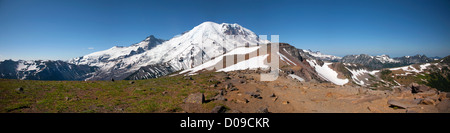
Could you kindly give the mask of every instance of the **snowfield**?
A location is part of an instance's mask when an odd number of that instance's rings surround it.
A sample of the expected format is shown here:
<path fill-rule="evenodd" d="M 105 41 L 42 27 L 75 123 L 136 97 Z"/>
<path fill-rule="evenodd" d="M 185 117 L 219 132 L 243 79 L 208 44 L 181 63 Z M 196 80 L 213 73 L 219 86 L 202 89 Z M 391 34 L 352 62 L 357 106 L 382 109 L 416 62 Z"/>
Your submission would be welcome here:
<path fill-rule="evenodd" d="M 218 63 L 222 60 L 224 56 L 235 55 L 235 54 L 238 55 L 248 54 L 257 50 L 261 47 L 259 46 L 256 46 L 252 47 L 240 47 L 233 50 L 228 53 L 219 56 L 214 59 L 207 62 L 205 62 L 205 63 L 193 68 L 184 70 L 179 73 L 180 74 L 184 74 L 188 72 L 191 74 L 193 74 L 201 70 L 208 69 L 206 70 L 210 70 L 214 69 L 210 67 L 212 67 Z"/>
<path fill-rule="evenodd" d="M 279 58 L 290 65 L 292 64 L 296 66 L 297 66 L 297 64 L 290 60 L 285 56 L 282 54 L 278 52 L 276 53 L 281 57 Z"/>
<path fill-rule="evenodd" d="M 365 69 L 361 69 L 355 70 L 349 69 L 348 67 L 344 67 L 352 73 L 352 80 L 357 84 L 363 86 L 365 86 L 365 82 L 361 79 L 359 79 L 359 77 L 365 75 L 365 74 L 369 74 L 374 75 L 380 71 L 380 70 L 369 71 Z M 369 79 L 365 78 L 366 81 L 369 81 L 367 80 Z"/>
<path fill-rule="evenodd" d="M 268 54 L 264 55 L 263 55 L 251 58 L 247 60 L 239 62 L 235 64 L 219 70 L 216 72 L 226 72 L 240 70 L 245 70 L 249 69 L 250 70 L 254 70 L 259 68 L 264 69 L 268 69 L 269 67 L 268 65 L 264 64 L 264 60 L 270 55 Z"/>
<path fill-rule="evenodd" d="M 323 54 L 318 51 L 314 52 L 310 50 L 303 50 L 304 52 L 309 54 L 314 57 L 321 59 L 330 59 L 328 60 L 342 59 L 342 57 L 335 56 L 333 55 L 329 55 Z"/>
<path fill-rule="evenodd" d="M 336 76 L 338 76 L 337 72 L 333 70 L 328 66 L 332 64 L 332 63 L 325 62 L 323 66 L 318 65 L 315 60 L 307 60 L 307 61 L 316 71 L 319 75 L 320 76 L 328 81 L 329 81 L 337 85 L 343 85 L 349 82 L 349 80 L 347 79 L 340 79 Z"/>
<path fill-rule="evenodd" d="M 293 74 L 289 74 L 288 76 L 292 78 L 300 81 L 302 82 L 306 81 L 304 79 L 298 76 Z"/>

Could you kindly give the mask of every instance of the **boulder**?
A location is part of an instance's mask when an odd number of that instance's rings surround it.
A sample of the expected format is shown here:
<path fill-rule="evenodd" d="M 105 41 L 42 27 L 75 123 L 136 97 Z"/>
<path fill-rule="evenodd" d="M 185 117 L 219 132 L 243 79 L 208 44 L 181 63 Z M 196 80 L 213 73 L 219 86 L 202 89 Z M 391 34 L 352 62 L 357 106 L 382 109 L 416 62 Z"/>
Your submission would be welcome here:
<path fill-rule="evenodd" d="M 419 103 L 426 105 L 435 105 L 436 103 L 437 102 L 433 99 L 430 98 L 426 98 L 424 99 Z"/>
<path fill-rule="evenodd" d="M 444 99 L 435 106 L 438 110 L 439 112 L 444 113 L 450 113 L 450 99 Z"/>
<path fill-rule="evenodd" d="M 185 103 L 187 103 L 200 104 L 205 103 L 205 98 L 203 93 L 193 93 L 195 94 L 191 94 L 185 99 Z"/>
<path fill-rule="evenodd" d="M 227 101 L 227 99 L 222 95 L 219 94 L 217 95 L 213 98 L 211 100 L 225 101 Z"/>
<path fill-rule="evenodd" d="M 450 97 L 448 97 L 450 93 L 442 92 L 440 92 L 438 100 L 439 99 L 441 101 L 444 99 L 450 98 Z"/>
<path fill-rule="evenodd" d="M 428 97 L 437 96 L 438 94 L 439 93 L 435 90 L 427 90 L 429 91 L 424 91 L 416 93 L 415 95 L 417 95 L 425 98 Z"/>
<path fill-rule="evenodd" d="M 244 98 L 240 98 L 236 99 L 236 102 L 241 103 L 248 103 L 249 102 L 248 99 Z"/>
<path fill-rule="evenodd" d="M 416 93 L 429 91 L 433 89 L 429 87 L 424 85 L 420 85 L 416 83 L 411 83 L 410 85 L 411 91 L 412 93 Z"/>
<path fill-rule="evenodd" d="M 256 113 L 269 113 L 268 108 L 266 107 L 262 107 L 258 109 L 257 108 Z"/>
<path fill-rule="evenodd" d="M 227 90 L 232 88 L 233 86 L 233 84 L 231 83 L 227 83 L 229 84 L 226 84 L 224 88 Z"/>
<path fill-rule="evenodd" d="M 134 84 L 135 82 L 134 81 L 130 81 L 129 84 Z"/>
<path fill-rule="evenodd" d="M 243 113 L 241 111 L 232 109 L 233 110 L 229 110 L 225 112 L 227 113 Z"/>
<path fill-rule="evenodd" d="M 388 103 L 391 107 L 397 107 L 405 109 L 410 107 L 414 107 L 417 106 L 418 102 L 417 104 L 418 101 L 416 100 L 410 100 L 402 99 L 400 100 L 388 100 L 387 104 Z"/>
<path fill-rule="evenodd" d="M 220 105 L 219 106 L 215 106 L 211 111 L 210 113 L 225 113 L 227 110 L 224 106 Z"/>

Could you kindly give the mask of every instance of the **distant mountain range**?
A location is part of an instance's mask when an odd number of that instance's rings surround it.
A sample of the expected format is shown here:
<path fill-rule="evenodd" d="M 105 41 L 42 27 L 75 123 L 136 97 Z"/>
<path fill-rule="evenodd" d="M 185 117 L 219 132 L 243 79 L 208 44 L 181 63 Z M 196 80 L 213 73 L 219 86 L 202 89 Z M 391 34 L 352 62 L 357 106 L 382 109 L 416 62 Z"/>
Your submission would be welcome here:
<path fill-rule="evenodd" d="M 372 56 L 365 54 L 362 54 L 358 55 L 348 55 L 343 57 L 339 62 L 346 63 L 355 63 L 365 65 L 371 68 L 375 69 L 388 68 L 395 67 L 404 66 L 417 63 L 425 63 L 433 61 L 433 59 L 426 57 L 428 56 L 423 55 L 407 56 L 391 58 L 388 55 Z"/>

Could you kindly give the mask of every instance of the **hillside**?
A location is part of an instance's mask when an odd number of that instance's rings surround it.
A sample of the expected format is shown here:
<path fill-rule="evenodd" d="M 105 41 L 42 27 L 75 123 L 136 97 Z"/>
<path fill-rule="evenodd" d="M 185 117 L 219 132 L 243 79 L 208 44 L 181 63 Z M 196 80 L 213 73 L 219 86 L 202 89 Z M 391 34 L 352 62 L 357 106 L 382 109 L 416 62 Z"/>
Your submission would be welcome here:
<path fill-rule="evenodd" d="M 207 113 L 213 112 L 218 113 L 253 113 L 312 112 L 329 112 L 366 113 L 373 112 L 377 113 L 386 112 L 396 113 L 431 112 L 449 112 L 449 94 L 432 90 L 425 92 L 414 93 L 410 90 L 406 89 L 387 91 L 365 89 L 358 86 L 339 86 L 328 83 L 310 82 L 302 82 L 289 76 L 282 76 L 272 82 L 259 82 L 259 70 L 253 71 L 243 70 L 245 71 L 223 72 L 218 73 L 212 72 L 204 72 L 200 74 L 186 77 L 181 75 L 169 77 L 164 77 L 153 79 L 130 81 L 45 81 L 0 79 L 0 96 L 2 103 L 0 107 L 0 112 L 75 112 L 84 113 L 101 112 L 105 113 L 110 112 L 142 112 Z"/>

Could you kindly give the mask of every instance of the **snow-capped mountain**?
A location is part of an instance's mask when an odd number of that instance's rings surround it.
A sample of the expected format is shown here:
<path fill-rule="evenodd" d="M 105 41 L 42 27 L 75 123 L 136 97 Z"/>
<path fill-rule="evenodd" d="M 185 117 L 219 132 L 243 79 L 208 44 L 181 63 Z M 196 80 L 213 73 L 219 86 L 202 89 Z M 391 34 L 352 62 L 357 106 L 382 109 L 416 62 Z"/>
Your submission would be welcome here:
<path fill-rule="evenodd" d="M 397 63 L 401 61 L 390 58 L 388 55 L 383 54 L 384 55 L 379 55 L 375 56 L 376 59 L 383 63 Z"/>
<path fill-rule="evenodd" d="M 164 42 L 164 40 L 156 38 L 152 35 L 140 42 L 127 47 L 117 46 L 115 46 L 109 49 L 92 53 L 84 56 L 75 58 L 71 60 L 69 60 L 69 63 L 72 63 L 78 65 L 88 65 L 92 66 L 103 67 L 109 63 L 110 62 L 116 62 L 134 55 L 139 54 L 151 49 L 157 45 L 158 45 Z"/>
<path fill-rule="evenodd" d="M 92 66 L 96 66 L 101 69 L 92 77 L 87 80 L 103 80 L 112 78 L 119 79 L 126 79 L 131 73 L 143 75 L 137 79 L 153 77 L 163 76 L 165 75 L 155 75 L 150 71 L 159 71 L 156 69 L 152 69 L 152 67 L 144 69 L 139 69 L 148 66 L 153 66 L 159 69 L 168 68 L 172 71 L 162 72 L 167 70 L 160 70 L 159 74 L 191 68 L 200 65 L 214 57 L 218 56 L 231 50 L 237 47 L 248 45 L 250 46 L 268 43 L 269 41 L 260 39 L 255 33 L 237 24 L 231 24 L 225 23 L 219 24 L 212 22 L 204 22 L 191 30 L 164 42 L 159 39 L 154 38 L 149 38 L 137 44 L 127 47 L 116 47 L 103 51 L 97 52 L 71 60 L 70 63 L 79 64 L 84 64 Z M 141 46 L 149 46 L 147 50 Z M 157 45 L 152 47 L 151 43 Z M 158 65 L 163 65 L 167 67 L 161 67 Z M 134 73 L 137 71 L 142 73 Z"/>
<path fill-rule="evenodd" d="M 392 59 L 397 60 L 401 63 L 409 65 L 411 64 L 420 63 L 424 63 L 433 61 L 435 59 L 429 58 L 428 57 L 424 55 L 420 55 L 418 54 L 414 56 L 410 56 L 396 57 Z"/>
<path fill-rule="evenodd" d="M 307 53 L 313 57 L 321 60 L 327 61 L 331 61 L 335 62 L 343 58 L 341 57 L 339 57 L 337 56 L 324 54 L 318 51 L 312 52 L 314 51 L 307 49 L 309 50 L 301 50 L 306 53 Z"/>
<path fill-rule="evenodd" d="M 348 55 L 343 57 L 339 62 L 346 63 L 355 63 L 365 65 L 371 68 L 375 69 L 388 68 L 395 67 L 404 66 L 417 63 L 424 63 L 432 61 L 433 60 L 429 58 L 424 55 L 408 56 L 399 57 L 391 58 L 387 55 L 382 55 L 372 56 L 365 54 L 361 54 L 359 55 Z"/>

